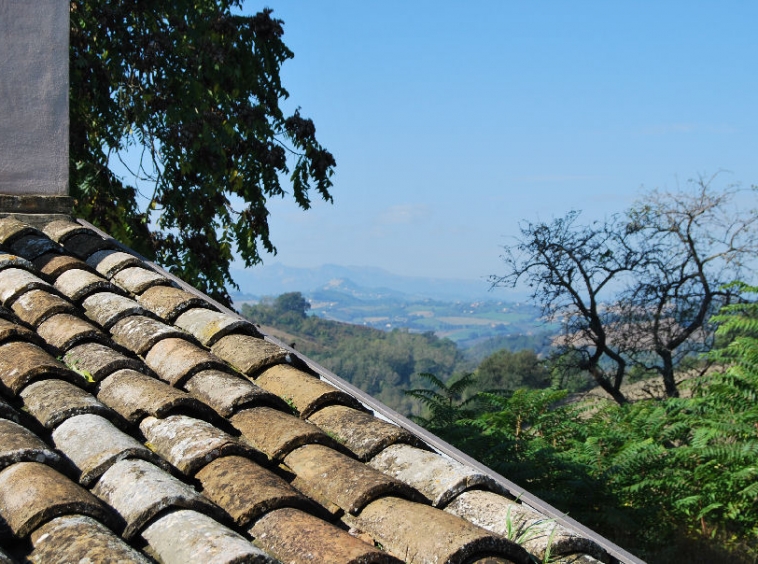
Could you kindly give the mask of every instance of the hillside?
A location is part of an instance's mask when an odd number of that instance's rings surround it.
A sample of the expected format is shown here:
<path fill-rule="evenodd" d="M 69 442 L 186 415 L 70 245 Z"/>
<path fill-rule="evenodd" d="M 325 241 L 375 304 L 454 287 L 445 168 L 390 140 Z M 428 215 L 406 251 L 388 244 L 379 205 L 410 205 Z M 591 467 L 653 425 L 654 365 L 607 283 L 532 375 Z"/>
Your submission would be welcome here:
<path fill-rule="evenodd" d="M 273 302 L 254 305 L 243 304 L 241 312 L 245 317 L 260 325 L 264 331 L 290 345 L 389 406 L 406 415 L 420 413 L 420 405 L 412 398 L 405 396 L 404 390 L 422 386 L 423 381 L 418 374 L 429 372 L 446 381 L 453 373 L 471 368 L 453 341 L 437 337 L 433 332 L 415 333 L 399 329 L 387 331 L 306 315 L 309 304 L 299 293 L 283 294 Z"/>

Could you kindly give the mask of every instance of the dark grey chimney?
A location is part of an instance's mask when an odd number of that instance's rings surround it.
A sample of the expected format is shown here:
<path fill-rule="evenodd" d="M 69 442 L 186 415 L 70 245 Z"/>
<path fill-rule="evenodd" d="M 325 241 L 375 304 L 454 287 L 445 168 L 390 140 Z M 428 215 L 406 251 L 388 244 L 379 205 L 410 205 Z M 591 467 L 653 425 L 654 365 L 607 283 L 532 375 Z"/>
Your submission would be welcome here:
<path fill-rule="evenodd" d="M 69 0 L 0 0 L 0 216 L 15 215 L 33 222 L 36 214 L 53 215 L 70 213 L 71 205 L 68 190 L 69 123 L 68 94 Z"/>

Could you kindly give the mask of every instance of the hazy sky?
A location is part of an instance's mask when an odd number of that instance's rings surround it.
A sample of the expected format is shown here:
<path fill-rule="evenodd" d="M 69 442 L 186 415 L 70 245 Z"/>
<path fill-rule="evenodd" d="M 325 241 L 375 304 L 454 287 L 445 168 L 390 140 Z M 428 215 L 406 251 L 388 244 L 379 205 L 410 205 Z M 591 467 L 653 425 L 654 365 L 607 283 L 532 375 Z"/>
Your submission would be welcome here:
<path fill-rule="evenodd" d="M 623 210 L 639 196 L 641 188 L 673 189 L 698 175 L 727 170 L 722 183 L 758 184 L 758 73 L 757 1 L 632 1 L 274 0 L 246 2 L 246 12 L 269 6 L 284 23 L 284 41 L 296 54 L 283 68 L 283 82 L 291 95 L 290 104 L 315 121 L 318 139 L 337 157 L 332 206 L 318 201 L 307 213 L 288 202 L 270 201 L 272 238 L 280 253 L 264 261 L 306 267 L 327 264 L 376 266 L 403 275 L 477 279 L 502 272 L 501 247 L 512 242 L 521 221 L 549 220 L 578 208 L 588 220 Z"/>

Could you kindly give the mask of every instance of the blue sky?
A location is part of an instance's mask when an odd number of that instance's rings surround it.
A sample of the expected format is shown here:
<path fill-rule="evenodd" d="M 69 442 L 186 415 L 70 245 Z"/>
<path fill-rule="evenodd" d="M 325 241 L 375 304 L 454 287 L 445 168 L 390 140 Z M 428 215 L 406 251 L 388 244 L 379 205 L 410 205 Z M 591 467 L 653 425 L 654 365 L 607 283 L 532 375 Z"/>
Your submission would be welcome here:
<path fill-rule="evenodd" d="M 270 201 L 272 239 L 279 252 L 264 262 L 306 267 L 330 264 L 380 267 L 401 275 L 478 279 L 502 272 L 502 246 L 512 243 L 521 221 L 549 220 L 577 208 L 588 221 L 626 209 L 645 188 L 674 189 L 696 176 L 724 170 L 723 183 L 758 184 L 757 143 L 758 137 L 757 2 L 633 2 L 449 0 L 272 0 L 266 3 L 248 1 L 244 8 L 251 13 L 268 5 L 284 23 L 284 41 L 296 54 L 283 68 L 283 81 L 291 96 L 288 105 L 314 120 L 320 141 L 334 153 L 338 164 L 333 187 L 334 204 L 318 202 L 306 213 L 289 201 Z"/>

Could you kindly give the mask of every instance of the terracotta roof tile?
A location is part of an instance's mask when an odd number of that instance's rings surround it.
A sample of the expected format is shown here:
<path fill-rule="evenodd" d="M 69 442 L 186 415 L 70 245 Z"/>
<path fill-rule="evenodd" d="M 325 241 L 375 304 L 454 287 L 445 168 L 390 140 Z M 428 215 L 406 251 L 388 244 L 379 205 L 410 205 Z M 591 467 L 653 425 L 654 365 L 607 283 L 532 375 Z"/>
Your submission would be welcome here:
<path fill-rule="evenodd" d="M 64 352 L 76 345 L 87 341 L 106 342 L 106 336 L 102 331 L 90 323 L 74 315 L 67 313 L 58 313 L 46 319 L 41 323 L 37 329 L 38 334 L 49 344 L 58 350 Z"/>
<path fill-rule="evenodd" d="M 33 549 L 29 557 L 31 562 L 53 564 L 111 562 L 142 564 L 150 564 L 150 560 L 127 544 L 109 529 L 90 517 L 79 515 L 67 515 L 50 520 L 31 534 Z"/>
<path fill-rule="evenodd" d="M 114 249 L 114 244 L 95 234 L 89 230 L 85 229 L 57 241 L 65 247 L 68 252 L 85 261 L 94 253 L 103 250 L 110 249 Z"/>
<path fill-rule="evenodd" d="M 127 368 L 138 371 L 148 371 L 143 363 L 135 358 L 129 357 L 109 346 L 95 342 L 87 342 L 74 346 L 68 350 L 63 358 L 64 362 L 73 369 L 86 372 L 95 382 L 99 382 L 116 371 Z"/>
<path fill-rule="evenodd" d="M 45 234 L 49 236 L 53 240 L 59 243 L 63 243 L 67 239 L 78 234 L 91 234 L 87 228 L 77 222 L 66 220 L 56 220 L 47 223 L 43 230 Z"/>
<path fill-rule="evenodd" d="M 86 413 L 98 414 L 108 418 L 113 418 L 114 414 L 91 394 L 67 381 L 52 379 L 46 379 L 30 384 L 21 391 L 20 395 L 23 399 L 25 409 L 46 428 L 52 429 L 70 417 Z"/>
<path fill-rule="evenodd" d="M 337 443 L 317 427 L 290 414 L 268 407 L 258 407 L 240 411 L 230 418 L 232 423 L 241 433 L 244 440 L 274 460 L 280 461 L 291 451 L 303 445 L 317 443 L 337 446 Z"/>
<path fill-rule="evenodd" d="M 242 377 L 217 370 L 203 370 L 189 378 L 184 385 L 188 392 L 212 408 L 223 417 L 228 417 L 243 408 L 267 405 L 283 410 L 288 410 L 286 403 L 279 397 L 266 391 Z"/>
<path fill-rule="evenodd" d="M 191 508 L 210 513 L 217 517 L 221 516 L 220 509 L 207 500 L 191 487 L 150 462 L 140 459 L 127 459 L 116 462 L 103 474 L 93 489 L 93 493 L 115 510 L 125 523 L 124 538 L 129 539 L 138 533 L 150 520 L 169 507 Z"/>
<path fill-rule="evenodd" d="M 513 536 L 524 539 L 523 546 L 540 559 L 544 558 L 549 547 L 551 555 L 559 555 L 583 553 L 589 554 L 602 561 L 608 561 L 607 552 L 590 540 L 570 531 L 526 506 L 491 492 L 476 490 L 472 490 L 459 495 L 445 510 L 491 531 L 507 537 L 509 527 Z"/>
<path fill-rule="evenodd" d="M 260 334 L 250 322 L 236 318 L 226 314 L 203 308 L 193 308 L 183 313 L 175 320 L 175 324 L 194 336 L 199 342 L 208 347 L 212 346 L 223 337 L 232 333 L 247 335 L 260 338 Z M 246 339 L 235 339 L 241 341 Z"/>
<path fill-rule="evenodd" d="M 286 508 L 273 511 L 257 522 L 249 531 L 256 539 L 256 543 L 284 562 L 296 564 L 392 564 L 403 562 L 352 536 L 345 531 L 311 515 L 293 508 Z"/>
<path fill-rule="evenodd" d="M 52 518 L 73 513 L 88 515 L 112 527 L 114 523 L 111 512 L 100 501 L 89 492 L 49 466 L 35 462 L 19 462 L 0 471 L 0 515 L 6 522 L 16 537 L 24 537 Z"/>
<path fill-rule="evenodd" d="M 140 429 L 155 452 L 188 476 L 192 476 L 202 467 L 220 456 L 240 455 L 261 460 L 266 459 L 251 447 L 205 421 L 182 415 L 171 415 L 161 419 L 149 416 L 140 423 Z"/>
<path fill-rule="evenodd" d="M 115 463 L 126 458 L 141 458 L 161 467 L 168 468 L 163 460 L 134 438 L 115 427 L 109 420 L 94 414 L 84 414 L 71 417 L 63 422 L 53 431 L 52 436 L 55 446 L 73 462 L 80 472 L 79 482 L 86 487 L 90 486 Z"/>
<path fill-rule="evenodd" d="M 87 258 L 86 264 L 93 268 L 103 276 L 110 279 L 118 272 L 129 267 L 142 265 L 142 261 L 133 255 L 120 251 L 112 249 L 105 249 L 94 253 Z"/>
<path fill-rule="evenodd" d="M 559 514 L 552 518 L 512 499 L 522 490 L 470 461 L 300 355 L 260 334 L 259 329 L 205 297 L 179 288 L 179 282 L 88 226 L 69 221 L 48 223 L 42 232 L 14 220 L 0 219 L 0 257 L 0 544 L 11 546 L 0 557 L 0 563 L 21 561 L 57 563 L 117 559 L 132 562 L 195 563 L 274 562 L 276 557 L 294 563 L 391 562 L 456 562 L 479 563 L 525 562 L 525 551 L 506 540 L 497 526 L 503 511 L 538 534 L 523 543 L 536 558 L 545 553 L 544 536 L 555 538 L 562 562 L 574 558 L 618 562 L 602 550 L 611 543 L 591 535 Z"/>
<path fill-rule="evenodd" d="M 60 456 L 38 437 L 26 428 L 14 422 L 0 418 L 0 469 L 4 468 L 18 462 L 27 461 L 45 463 L 54 466 L 60 465 L 61 461 Z"/>
<path fill-rule="evenodd" d="M 166 338 L 156 343 L 145 356 L 145 362 L 160 378 L 174 386 L 178 386 L 185 380 L 198 372 L 211 369 L 222 370 L 228 369 L 224 363 L 206 350 L 182 338 Z"/>
<path fill-rule="evenodd" d="M 0 250 L 0 270 L 12 267 L 32 271 L 34 270 L 34 266 L 24 258 L 16 255 L 7 253 Z"/>
<path fill-rule="evenodd" d="M 186 334 L 181 330 L 144 316 L 135 315 L 122 319 L 109 329 L 116 343 L 139 355 L 145 354 L 158 342 L 162 339 L 174 337 L 184 338 Z"/>
<path fill-rule="evenodd" d="M 120 320 L 133 315 L 145 315 L 148 313 L 135 300 L 122 295 L 110 292 L 97 292 L 83 300 L 83 304 L 86 316 L 107 330 Z"/>
<path fill-rule="evenodd" d="M 147 289 L 136 298 L 141 305 L 152 312 L 165 321 L 171 323 L 175 322 L 177 317 L 181 315 L 186 311 L 193 308 L 205 308 L 201 311 L 211 311 L 212 306 L 208 302 L 197 296 L 182 289 L 171 286 L 164 286 L 153 286 Z M 176 324 L 191 333 L 193 332 L 182 325 Z M 204 346 L 209 343 L 203 342 Z"/>
<path fill-rule="evenodd" d="M 15 240 L 9 247 L 12 252 L 22 256 L 28 260 L 33 261 L 47 252 L 60 253 L 60 248 L 55 242 L 51 241 L 48 237 L 36 234 L 30 234 Z"/>
<path fill-rule="evenodd" d="M 43 276 L 47 279 L 54 280 L 63 273 L 71 269 L 87 270 L 87 265 L 81 260 L 70 255 L 62 255 L 53 253 L 49 253 L 39 257 L 33 261 L 34 267 L 38 269 Z"/>
<path fill-rule="evenodd" d="M 139 266 L 131 266 L 119 271 L 112 276 L 112 280 L 119 286 L 133 294 L 139 294 L 156 285 L 166 285 L 170 284 L 169 279 L 150 269 Z"/>
<path fill-rule="evenodd" d="M 341 404 L 361 409 L 361 404 L 351 396 L 318 378 L 291 366 L 282 364 L 274 366 L 266 370 L 257 377 L 255 381 L 261 387 L 281 397 L 294 406 L 303 418 L 306 418 L 322 407 L 332 404 Z"/>
<path fill-rule="evenodd" d="M 416 448 L 406 444 L 396 444 L 387 448 L 370 461 L 369 465 L 398 479 L 420 491 L 434 506 L 444 506 L 462 492 L 472 488 L 486 489 L 506 495 L 507 491 L 486 475 L 451 459 L 443 457 L 439 454 Z"/>
<path fill-rule="evenodd" d="M 232 334 L 221 338 L 211 348 L 213 353 L 241 372 L 249 376 L 253 376 L 261 370 L 267 367 L 284 362 L 289 354 L 287 350 L 279 346 L 253 336 Z"/>
<path fill-rule="evenodd" d="M 367 504 L 379 497 L 391 495 L 420 500 L 421 496 L 411 488 L 387 475 L 324 445 L 310 444 L 301 447 L 289 453 L 284 459 L 284 464 L 296 474 L 297 478 L 295 483 L 318 499 L 324 498 L 347 512 L 356 514 Z"/>
<path fill-rule="evenodd" d="M 17 316 L 24 322 L 36 327 L 51 316 L 60 313 L 67 313 L 72 314 L 77 311 L 72 304 L 55 293 L 40 289 L 34 289 L 23 294 L 13 303 L 12 309 Z"/>
<path fill-rule="evenodd" d="M 142 535 L 162 564 L 184 564 L 191 562 L 214 564 L 260 563 L 275 564 L 276 560 L 241 536 L 201 513 L 187 510 L 180 510 L 169 513 L 155 521 L 146 528 Z"/>
<path fill-rule="evenodd" d="M 68 269 L 60 274 L 56 279 L 54 284 L 55 288 L 72 301 L 78 302 L 96 292 L 108 291 L 109 292 L 117 292 L 120 290 L 115 287 L 106 279 L 87 270 L 79 269 Z"/>
<path fill-rule="evenodd" d="M 42 341 L 38 336 L 29 329 L 23 326 L 8 320 L 0 315 L 0 344 L 1 344 L 7 341 L 16 340 L 34 342 L 39 345 Z"/>
<path fill-rule="evenodd" d="M 0 270 L 0 301 L 6 307 L 11 307 L 13 302 L 24 293 L 36 288 L 52 291 L 52 286 L 30 272 L 24 269 L 10 267 Z"/>
<path fill-rule="evenodd" d="M 506 556 L 516 564 L 529 564 L 533 561 L 525 549 L 501 536 L 489 532 L 467 521 L 435 508 L 396 497 L 383 497 L 368 504 L 359 515 L 350 517 L 350 523 L 369 534 L 390 553 L 409 562 L 430 564 L 440 562 L 463 563 L 487 556 L 499 555 Z"/>
<path fill-rule="evenodd" d="M 163 417 L 173 412 L 192 413 L 201 416 L 211 414 L 212 410 L 192 396 L 157 379 L 132 369 L 123 369 L 115 372 L 104 380 L 100 385 L 98 399 L 114 410 L 131 423 L 138 423 L 146 416 Z"/>
<path fill-rule="evenodd" d="M 368 413 L 353 408 L 340 405 L 333 405 L 322 408 L 307 419 L 318 426 L 346 447 L 361 460 L 367 461 L 385 448 L 396 443 L 406 443 L 422 447 L 424 442 L 408 431 L 398 426 L 379 419 Z"/>
<path fill-rule="evenodd" d="M 21 391 L 24 387 L 33 380 L 43 378 L 62 378 L 73 381 L 81 381 L 81 377 L 38 346 L 31 343 L 11 341 L 0 345 L 0 382 L 14 395 Z"/>
<path fill-rule="evenodd" d="M 31 234 L 38 234 L 42 233 L 37 229 L 12 217 L 6 217 L 4 218 L 0 218 L 0 245 L 6 246 L 10 245 L 13 241 L 18 239 L 23 236 Z"/>
<path fill-rule="evenodd" d="M 281 477 L 246 458 L 238 456 L 224 456 L 212 461 L 197 473 L 196 477 L 202 485 L 204 495 L 221 507 L 232 517 L 237 525 L 243 527 L 269 511 L 284 507 L 292 507 L 308 510 L 313 508 L 306 497 Z"/>

